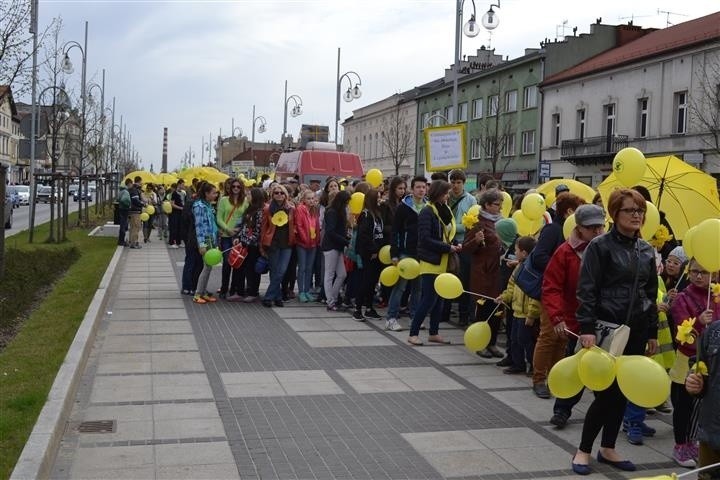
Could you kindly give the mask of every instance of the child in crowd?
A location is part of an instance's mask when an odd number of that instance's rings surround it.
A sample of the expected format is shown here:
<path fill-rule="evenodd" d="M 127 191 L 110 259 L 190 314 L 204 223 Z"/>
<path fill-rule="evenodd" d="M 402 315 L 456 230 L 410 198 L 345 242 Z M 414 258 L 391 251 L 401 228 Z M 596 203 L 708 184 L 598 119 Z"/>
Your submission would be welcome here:
<path fill-rule="evenodd" d="M 507 374 L 513 374 L 526 373 L 531 364 L 534 350 L 537 324 L 540 314 L 539 301 L 530 297 L 515 284 L 515 277 L 520 267 L 519 263 L 510 278 L 506 290 L 495 299 L 495 303 L 504 303 L 512 306 L 513 314 L 513 324 L 511 329 L 510 348 L 512 355 L 512 364 L 502 371 Z M 526 260 L 536 245 L 536 240 L 529 236 L 519 237 L 515 243 L 515 253 L 517 261 L 521 263 Z"/>

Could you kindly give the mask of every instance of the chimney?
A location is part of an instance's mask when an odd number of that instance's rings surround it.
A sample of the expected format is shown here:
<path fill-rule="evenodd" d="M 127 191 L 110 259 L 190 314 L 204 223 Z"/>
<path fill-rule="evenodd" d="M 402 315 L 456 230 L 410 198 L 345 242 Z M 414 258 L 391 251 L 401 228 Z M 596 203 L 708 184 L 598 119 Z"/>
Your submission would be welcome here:
<path fill-rule="evenodd" d="M 162 159 L 161 172 L 163 173 L 167 173 L 167 150 L 168 142 L 167 144 L 168 134 L 168 128 L 164 126 L 163 137 L 163 142 Z"/>

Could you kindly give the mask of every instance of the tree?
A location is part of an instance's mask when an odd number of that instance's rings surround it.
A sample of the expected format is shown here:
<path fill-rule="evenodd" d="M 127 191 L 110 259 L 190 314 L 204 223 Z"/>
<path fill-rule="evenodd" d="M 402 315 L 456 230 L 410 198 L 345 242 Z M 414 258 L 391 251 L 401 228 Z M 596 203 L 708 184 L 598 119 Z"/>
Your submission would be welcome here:
<path fill-rule="evenodd" d="M 512 127 L 510 117 L 503 113 L 508 109 L 503 98 L 502 100 L 503 92 L 499 84 L 496 95 L 488 97 L 489 102 L 486 113 L 482 122 L 482 131 L 479 141 L 479 147 L 484 156 L 490 163 L 492 176 L 495 176 L 499 172 L 504 173 L 514 156 L 515 145 L 514 140 L 515 131 Z M 501 165 L 501 160 L 507 149 L 512 146 L 513 147 L 505 162 Z"/>
<path fill-rule="evenodd" d="M 720 159 L 720 55 L 698 66 L 695 75 L 698 79 L 697 88 L 690 96 L 689 108 L 692 122 L 697 127 L 700 138 L 704 145 Z"/>
<path fill-rule="evenodd" d="M 31 1 L 25 0 L 1 0 L 0 5 L 0 85 L 10 85 L 15 98 L 20 98 L 31 89 L 32 53 L 32 36 L 30 32 L 31 16 Z M 42 32 L 38 32 L 38 50 L 43 43 L 46 36 L 53 28 L 55 19 Z"/>
<path fill-rule="evenodd" d="M 399 175 L 399 169 L 411 155 L 411 151 L 414 139 L 413 131 L 413 127 L 410 123 L 406 121 L 402 111 L 402 105 L 398 102 L 393 108 L 389 118 L 385 123 L 382 134 L 382 138 L 383 146 L 391 160 L 395 171 L 395 175 Z"/>

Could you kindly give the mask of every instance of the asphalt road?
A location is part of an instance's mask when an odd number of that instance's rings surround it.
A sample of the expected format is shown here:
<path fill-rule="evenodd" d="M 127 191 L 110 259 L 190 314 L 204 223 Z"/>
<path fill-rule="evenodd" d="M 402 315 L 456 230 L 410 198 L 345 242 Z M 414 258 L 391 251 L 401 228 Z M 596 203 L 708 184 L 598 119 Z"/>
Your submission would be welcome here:
<path fill-rule="evenodd" d="M 22 205 L 18 208 L 15 208 L 13 212 L 12 228 L 8 230 L 5 230 L 5 237 L 8 237 L 29 228 L 29 223 L 30 207 L 27 205 Z M 35 224 L 38 225 L 48 222 L 50 218 L 50 204 L 42 203 L 36 204 Z M 71 213 L 77 211 L 78 203 L 71 200 L 69 202 L 69 209 Z M 90 202 L 91 206 L 94 203 Z"/>

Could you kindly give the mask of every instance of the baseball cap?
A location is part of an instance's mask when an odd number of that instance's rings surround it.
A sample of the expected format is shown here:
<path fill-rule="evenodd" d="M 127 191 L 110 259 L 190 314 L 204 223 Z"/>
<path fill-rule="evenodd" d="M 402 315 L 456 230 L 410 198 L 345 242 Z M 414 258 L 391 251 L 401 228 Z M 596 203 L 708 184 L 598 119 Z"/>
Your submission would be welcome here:
<path fill-rule="evenodd" d="M 582 226 L 586 226 L 604 225 L 606 222 L 604 209 L 596 205 L 590 204 L 585 204 L 579 206 L 574 212 L 576 224 Z"/>
<path fill-rule="evenodd" d="M 558 184 L 555 189 L 556 196 L 557 195 L 559 195 L 561 193 L 570 191 L 569 187 L 565 184 Z"/>

